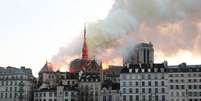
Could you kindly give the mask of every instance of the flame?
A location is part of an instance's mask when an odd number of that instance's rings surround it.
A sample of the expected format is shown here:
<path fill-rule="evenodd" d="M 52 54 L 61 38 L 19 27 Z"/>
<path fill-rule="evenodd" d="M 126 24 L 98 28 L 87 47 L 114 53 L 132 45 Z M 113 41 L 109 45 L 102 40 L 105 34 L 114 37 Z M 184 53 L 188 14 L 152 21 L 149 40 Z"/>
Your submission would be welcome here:
<path fill-rule="evenodd" d="M 109 65 L 122 65 L 123 63 L 123 61 L 121 57 L 117 57 L 109 61 L 103 61 L 103 66 L 102 64 L 103 68 L 104 69 L 108 69 L 109 67 Z"/>

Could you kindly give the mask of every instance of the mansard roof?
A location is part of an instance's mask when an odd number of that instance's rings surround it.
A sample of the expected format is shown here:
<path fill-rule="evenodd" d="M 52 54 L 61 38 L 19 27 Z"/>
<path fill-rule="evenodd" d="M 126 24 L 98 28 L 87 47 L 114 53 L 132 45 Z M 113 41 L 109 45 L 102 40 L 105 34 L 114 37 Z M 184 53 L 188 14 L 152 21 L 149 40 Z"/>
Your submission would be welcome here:
<path fill-rule="evenodd" d="M 122 73 L 131 73 L 129 72 L 134 73 L 139 73 L 146 72 L 144 73 L 149 72 L 165 72 L 166 70 L 165 66 L 162 62 L 161 64 L 130 64 L 122 69 L 121 72 Z"/>
<path fill-rule="evenodd" d="M 48 88 L 44 88 L 35 90 L 37 92 L 55 92 L 56 91 L 58 86 L 54 87 Z M 68 86 L 64 85 L 66 86 L 61 85 L 64 87 L 64 91 L 79 91 L 77 87 L 73 86 Z"/>
<path fill-rule="evenodd" d="M 32 76 L 32 70 L 30 68 L 26 68 L 23 66 L 20 68 L 18 68 L 9 66 L 5 68 L 4 67 L 0 67 L 0 76 L 1 74 L 4 75 L 6 74 L 10 75 L 23 74 L 29 75 Z"/>
<path fill-rule="evenodd" d="M 100 74 L 98 73 L 83 73 L 81 76 L 80 81 L 83 82 L 100 82 Z"/>
<path fill-rule="evenodd" d="M 122 73 L 131 73 L 129 72 L 134 73 L 151 72 L 155 73 L 153 72 L 165 72 L 169 73 L 180 72 L 201 72 L 201 65 L 186 65 L 185 63 L 179 64 L 181 65 L 172 66 L 164 67 L 166 66 L 162 63 L 163 64 L 152 64 L 154 65 L 146 64 L 130 64 L 122 69 L 121 72 Z M 150 71 L 147 70 L 150 69 Z M 137 72 L 136 70 L 137 68 Z M 163 68 L 165 69 L 162 69 Z"/>
<path fill-rule="evenodd" d="M 169 73 L 178 72 L 201 72 L 201 65 L 186 65 L 186 63 L 182 63 L 182 64 L 175 66 L 170 66 L 168 67 L 168 71 Z"/>
<path fill-rule="evenodd" d="M 66 75 L 66 79 L 78 79 L 78 73 L 73 73 L 67 72 Z"/>

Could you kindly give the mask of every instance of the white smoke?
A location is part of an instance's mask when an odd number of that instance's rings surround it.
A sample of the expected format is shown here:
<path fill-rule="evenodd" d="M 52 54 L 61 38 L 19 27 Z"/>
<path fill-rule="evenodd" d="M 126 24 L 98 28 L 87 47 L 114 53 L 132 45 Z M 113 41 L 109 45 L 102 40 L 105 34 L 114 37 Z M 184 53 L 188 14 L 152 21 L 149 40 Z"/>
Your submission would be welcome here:
<path fill-rule="evenodd" d="M 100 59 L 109 61 L 115 58 L 120 57 L 126 53 L 128 53 L 136 43 L 143 42 L 147 42 L 151 41 L 155 47 L 155 50 L 163 52 L 167 56 L 171 56 L 177 53 L 178 51 L 183 50 L 191 51 L 195 54 L 200 56 L 201 46 L 200 47 L 201 39 L 201 0 L 116 0 L 111 10 L 108 15 L 104 20 L 100 20 L 93 23 L 88 24 L 88 40 L 90 52 L 90 56 L 96 55 Z M 53 62 L 59 62 L 56 64 L 66 64 L 66 59 L 73 56 L 79 56 L 82 48 L 80 44 L 82 45 L 80 41 L 75 40 L 72 44 L 75 48 L 72 49 L 72 46 L 68 47 L 61 48 L 58 54 L 57 54 L 52 58 Z"/>

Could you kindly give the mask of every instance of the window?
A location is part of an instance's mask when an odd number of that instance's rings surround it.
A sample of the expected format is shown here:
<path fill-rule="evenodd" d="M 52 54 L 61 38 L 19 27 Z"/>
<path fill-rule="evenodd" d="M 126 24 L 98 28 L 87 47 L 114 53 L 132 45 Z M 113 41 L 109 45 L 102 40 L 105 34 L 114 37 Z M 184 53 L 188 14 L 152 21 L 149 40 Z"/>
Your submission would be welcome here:
<path fill-rule="evenodd" d="M 149 73 L 148 75 L 148 79 L 151 79 L 151 75 Z"/>
<path fill-rule="evenodd" d="M 126 89 L 124 87 L 123 89 L 123 93 L 126 93 Z"/>
<path fill-rule="evenodd" d="M 11 92 L 9 97 L 12 98 L 12 94 Z"/>
<path fill-rule="evenodd" d="M 192 86 L 190 85 L 187 87 L 190 89 L 192 89 Z"/>
<path fill-rule="evenodd" d="M 158 86 L 158 82 L 156 80 L 155 82 L 155 86 Z"/>
<path fill-rule="evenodd" d="M 170 85 L 170 89 L 174 89 L 173 85 Z"/>
<path fill-rule="evenodd" d="M 3 93 L 1 93 L 1 98 L 3 98 Z"/>
<path fill-rule="evenodd" d="M 152 97 L 153 96 L 149 95 L 149 101 L 152 101 Z"/>
<path fill-rule="evenodd" d="M 145 86 L 145 82 L 143 80 L 142 82 L 142 86 Z"/>
<path fill-rule="evenodd" d="M 113 96 L 109 95 L 109 101 L 112 101 L 112 97 Z"/>
<path fill-rule="evenodd" d="M 136 93 L 139 93 L 139 89 L 137 87 L 136 89 Z"/>
<path fill-rule="evenodd" d="M 152 92 L 151 88 L 149 88 L 148 91 L 150 94 Z"/>
<path fill-rule="evenodd" d="M 126 82 L 123 82 L 123 86 L 126 86 Z"/>
<path fill-rule="evenodd" d="M 142 100 L 145 100 L 145 95 L 143 95 L 142 98 Z"/>
<path fill-rule="evenodd" d="M 10 91 L 12 91 L 12 87 L 10 87 Z"/>
<path fill-rule="evenodd" d="M 14 91 L 17 91 L 17 87 L 13 88 L 16 90 Z"/>
<path fill-rule="evenodd" d="M 158 93 L 158 88 L 155 88 L 155 93 Z"/>
<path fill-rule="evenodd" d="M 194 89 L 197 89 L 197 85 L 194 85 Z"/>
<path fill-rule="evenodd" d="M 176 92 L 176 96 L 180 96 L 179 92 Z"/>
<path fill-rule="evenodd" d="M 161 85 L 164 86 L 165 85 L 164 81 L 161 81 Z"/>
<path fill-rule="evenodd" d="M 156 95 L 155 98 L 155 100 L 158 100 L 158 95 Z"/>
<path fill-rule="evenodd" d="M 138 82 L 136 82 L 136 86 L 138 86 Z"/>
<path fill-rule="evenodd" d="M 181 89 L 185 89 L 185 86 L 183 85 L 181 85 Z"/>
<path fill-rule="evenodd" d="M 148 85 L 151 86 L 151 81 L 148 81 Z"/>
<path fill-rule="evenodd" d="M 162 93 L 165 93 L 165 88 L 160 89 L 162 90 Z"/>
<path fill-rule="evenodd" d="M 123 100 L 126 100 L 126 95 L 123 95 Z"/>
<path fill-rule="evenodd" d="M 169 77 L 173 77 L 172 73 L 171 75 L 170 73 Z"/>
<path fill-rule="evenodd" d="M 139 100 L 139 96 L 137 94 L 136 96 L 136 100 Z"/>
<path fill-rule="evenodd" d="M 165 101 L 166 100 L 165 95 L 162 95 L 162 101 Z"/>
<path fill-rule="evenodd" d="M 103 96 L 103 101 L 106 101 L 106 96 Z"/>
<path fill-rule="evenodd" d="M 142 93 L 145 93 L 145 88 L 142 88 Z"/>
<path fill-rule="evenodd" d="M 129 82 L 129 85 L 132 86 L 132 82 Z"/>
<path fill-rule="evenodd" d="M 170 80 L 170 83 L 173 83 L 173 80 Z"/>
<path fill-rule="evenodd" d="M 191 82 L 191 79 L 189 79 L 188 82 Z"/>
<path fill-rule="evenodd" d="M 161 79 L 164 79 L 164 75 L 162 75 Z"/>
<path fill-rule="evenodd" d="M 65 96 L 68 96 L 68 92 L 65 92 Z"/>
<path fill-rule="evenodd" d="M 133 96 L 131 95 L 130 94 L 129 99 L 131 101 L 133 101 Z"/>
<path fill-rule="evenodd" d="M 176 85 L 176 89 L 179 89 L 179 85 Z"/>
<path fill-rule="evenodd" d="M 185 96 L 185 92 L 182 92 L 182 96 Z"/>
<path fill-rule="evenodd" d="M 129 93 L 132 93 L 132 88 L 129 88 Z"/>

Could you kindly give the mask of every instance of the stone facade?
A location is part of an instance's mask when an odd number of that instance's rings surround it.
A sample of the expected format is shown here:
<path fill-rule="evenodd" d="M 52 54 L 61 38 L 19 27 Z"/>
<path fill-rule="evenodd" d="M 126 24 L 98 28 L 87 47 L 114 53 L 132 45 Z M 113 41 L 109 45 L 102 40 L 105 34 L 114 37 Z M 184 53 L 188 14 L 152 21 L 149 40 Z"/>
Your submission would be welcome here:
<path fill-rule="evenodd" d="M 28 68 L 22 67 L 21 68 L 9 67 L 6 68 L 0 67 L 0 97 L 1 101 L 32 101 L 33 97 L 33 93 L 32 93 L 34 85 L 34 78 L 32 74 L 32 70 Z"/>

